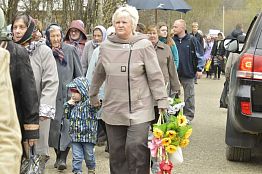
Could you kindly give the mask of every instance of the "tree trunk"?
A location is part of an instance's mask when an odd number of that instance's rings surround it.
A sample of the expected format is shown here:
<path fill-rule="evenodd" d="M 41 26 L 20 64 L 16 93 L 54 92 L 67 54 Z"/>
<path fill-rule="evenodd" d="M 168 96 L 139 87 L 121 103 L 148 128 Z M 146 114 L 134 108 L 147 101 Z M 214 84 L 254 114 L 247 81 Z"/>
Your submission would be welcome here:
<path fill-rule="evenodd" d="M 99 25 L 103 25 L 103 0 L 97 0 L 97 24 Z"/>
<path fill-rule="evenodd" d="M 12 21 L 14 17 L 17 12 L 18 1 L 20 0 L 9 0 L 8 5 L 8 7 L 6 15 L 7 24 L 13 23 L 12 22 Z"/>

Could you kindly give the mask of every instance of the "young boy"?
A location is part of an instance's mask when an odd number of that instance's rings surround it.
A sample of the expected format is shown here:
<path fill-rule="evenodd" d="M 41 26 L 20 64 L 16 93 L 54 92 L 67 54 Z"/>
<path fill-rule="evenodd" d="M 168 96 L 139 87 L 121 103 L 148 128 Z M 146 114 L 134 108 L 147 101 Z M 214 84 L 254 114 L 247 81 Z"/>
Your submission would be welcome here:
<path fill-rule="evenodd" d="M 73 160 L 72 162 L 73 170 L 72 170 L 74 174 L 82 174 L 82 162 L 85 158 L 86 167 L 88 168 L 88 174 L 95 174 L 95 167 L 96 167 L 94 151 L 94 147 L 97 140 L 97 129 L 98 123 L 96 111 L 95 109 L 90 107 L 88 94 L 89 86 L 87 79 L 84 77 L 77 77 L 71 82 L 67 85 L 71 94 L 71 99 L 65 103 L 65 116 L 70 122 L 70 126 L 69 131 L 72 141 L 72 146 Z"/>

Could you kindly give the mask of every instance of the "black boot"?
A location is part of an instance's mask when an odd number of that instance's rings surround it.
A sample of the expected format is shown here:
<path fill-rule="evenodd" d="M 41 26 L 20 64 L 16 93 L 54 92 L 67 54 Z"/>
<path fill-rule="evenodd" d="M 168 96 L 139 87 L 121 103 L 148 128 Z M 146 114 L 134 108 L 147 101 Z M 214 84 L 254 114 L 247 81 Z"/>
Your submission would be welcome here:
<path fill-rule="evenodd" d="M 60 159 L 60 151 L 54 148 L 56 155 L 56 160 L 54 164 L 54 168 L 57 168 L 58 167 L 58 163 Z"/>
<path fill-rule="evenodd" d="M 64 151 L 60 151 L 60 159 L 58 163 L 58 167 L 57 165 L 58 170 L 63 170 L 67 168 L 66 163 L 67 156 L 70 149 L 71 148 L 68 148 Z"/>

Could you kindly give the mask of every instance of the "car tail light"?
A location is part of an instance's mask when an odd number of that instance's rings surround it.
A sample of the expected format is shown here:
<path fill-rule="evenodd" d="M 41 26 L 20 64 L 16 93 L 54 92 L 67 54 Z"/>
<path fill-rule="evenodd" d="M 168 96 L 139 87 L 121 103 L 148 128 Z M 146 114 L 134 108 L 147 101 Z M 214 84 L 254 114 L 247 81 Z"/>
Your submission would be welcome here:
<path fill-rule="evenodd" d="M 237 72 L 237 77 L 243 78 L 247 78 L 260 79 L 262 80 L 262 56 L 259 55 L 245 54 L 240 58 L 240 61 L 239 68 Z"/>
<path fill-rule="evenodd" d="M 253 67 L 254 67 L 253 74 L 253 78 L 256 79 L 262 79 L 262 56 L 254 56 L 254 60 Z"/>
<path fill-rule="evenodd" d="M 239 69 L 238 69 L 237 73 L 237 77 L 244 78 L 252 78 L 252 74 L 253 60 L 253 55 L 251 54 L 244 54 L 240 59 Z"/>
<path fill-rule="evenodd" d="M 251 103 L 248 101 L 242 101 L 240 102 L 241 108 L 241 112 L 245 115 L 251 115 L 252 114 L 251 109 Z"/>

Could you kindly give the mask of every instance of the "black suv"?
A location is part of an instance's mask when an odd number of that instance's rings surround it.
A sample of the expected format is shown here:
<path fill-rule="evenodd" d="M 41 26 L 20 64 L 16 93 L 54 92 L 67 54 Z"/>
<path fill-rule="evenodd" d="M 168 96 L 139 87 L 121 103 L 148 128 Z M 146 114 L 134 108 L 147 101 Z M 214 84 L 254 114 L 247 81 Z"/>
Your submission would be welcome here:
<path fill-rule="evenodd" d="M 237 57 L 232 66 L 229 85 L 228 102 L 227 122 L 226 127 L 226 134 L 225 141 L 227 145 L 226 156 L 228 160 L 235 161 L 250 161 L 252 149 L 258 147 L 262 147 L 262 97 L 262 13 L 259 13 L 252 21 L 245 38 L 243 48 L 239 51 L 239 40 L 233 39 L 226 39 L 224 44 L 226 49 L 231 52 L 236 53 Z"/>

